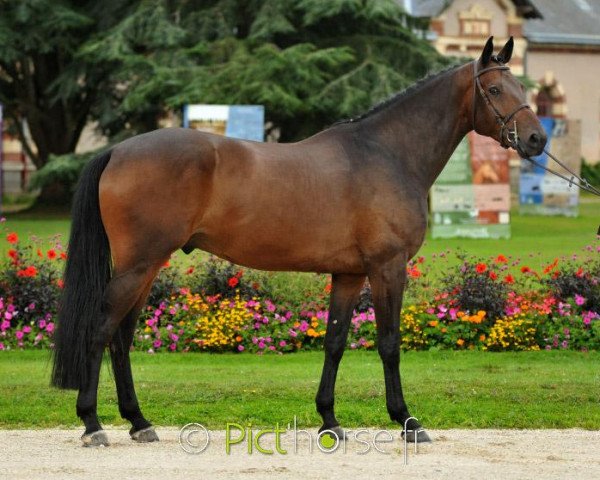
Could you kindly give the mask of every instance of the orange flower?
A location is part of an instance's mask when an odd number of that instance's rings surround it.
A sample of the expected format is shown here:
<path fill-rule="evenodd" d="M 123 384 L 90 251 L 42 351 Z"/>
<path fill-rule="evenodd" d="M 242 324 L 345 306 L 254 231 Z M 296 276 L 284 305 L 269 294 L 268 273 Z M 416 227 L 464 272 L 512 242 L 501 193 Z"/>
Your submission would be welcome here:
<path fill-rule="evenodd" d="M 457 343 L 458 346 L 463 346 L 464 342 L 464 340 L 462 339 L 458 339 L 456 343 Z"/>
<path fill-rule="evenodd" d="M 479 339 L 482 343 L 486 338 L 485 334 L 481 334 L 479 338 Z"/>
<path fill-rule="evenodd" d="M 37 255 L 39 258 L 43 258 L 43 255 L 41 249 L 38 248 L 37 251 Z"/>
<path fill-rule="evenodd" d="M 557 265 L 558 263 L 558 258 L 555 258 L 554 261 L 543 269 L 543 273 L 546 274 L 553 270 Z"/>
<path fill-rule="evenodd" d="M 514 284 L 515 281 L 513 276 L 509 274 L 504 277 L 504 282 L 508 284 Z"/>
<path fill-rule="evenodd" d="M 480 274 L 484 273 L 487 269 L 487 265 L 483 263 L 478 263 L 475 267 L 476 272 L 479 274 Z"/>
<path fill-rule="evenodd" d="M 441 330 L 442 333 L 446 333 L 447 332 L 447 328 L 445 327 L 444 326 Z"/>
<path fill-rule="evenodd" d="M 47 251 L 47 257 L 51 260 L 57 258 L 57 254 L 55 250 L 51 249 Z"/>
<path fill-rule="evenodd" d="M 507 263 L 508 261 L 508 259 L 503 255 L 501 254 L 497 256 L 495 260 L 495 263 L 501 264 L 503 263 Z"/>
<path fill-rule="evenodd" d="M 418 268 L 417 266 L 408 266 L 407 268 L 407 272 L 410 278 L 418 278 L 421 276 L 421 272 Z"/>
<path fill-rule="evenodd" d="M 438 325 L 438 321 L 437 320 L 433 320 L 428 322 L 428 325 L 432 327 L 436 327 Z"/>
<path fill-rule="evenodd" d="M 243 339 L 242 337 L 238 335 L 235 339 L 238 343 L 242 341 Z"/>
<path fill-rule="evenodd" d="M 332 289 L 332 284 L 330 283 L 328 283 L 324 288 L 325 293 L 330 293 Z"/>
<path fill-rule="evenodd" d="M 8 234 L 6 238 L 9 243 L 14 244 L 18 242 L 18 236 L 16 233 L 12 232 Z"/>

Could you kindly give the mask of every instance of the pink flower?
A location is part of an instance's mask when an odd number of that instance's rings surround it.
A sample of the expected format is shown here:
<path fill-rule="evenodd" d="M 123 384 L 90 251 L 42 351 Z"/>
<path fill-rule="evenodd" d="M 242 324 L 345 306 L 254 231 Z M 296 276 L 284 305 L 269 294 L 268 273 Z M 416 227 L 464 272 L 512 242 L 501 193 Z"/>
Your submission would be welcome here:
<path fill-rule="evenodd" d="M 0 351 L 5 350 L 5 347 L 3 343 L 1 341 L 0 343 Z"/>
<path fill-rule="evenodd" d="M 4 316 L 6 320 L 11 320 L 13 316 L 12 313 L 7 311 L 8 312 L 5 312 Z"/>
<path fill-rule="evenodd" d="M 46 331 L 50 333 L 54 331 L 54 324 L 53 322 L 49 322 L 46 327 Z"/>
<path fill-rule="evenodd" d="M 44 320 L 40 320 L 39 323 L 39 327 L 40 329 L 44 329 L 46 326 L 46 321 Z"/>
<path fill-rule="evenodd" d="M 4 320 L 0 325 L 0 330 L 3 331 L 4 331 L 10 328 L 10 323 L 8 320 Z"/>
<path fill-rule="evenodd" d="M 27 334 L 31 332 L 31 327 L 29 326 L 24 326 L 23 329 L 22 329 L 25 334 Z"/>
<path fill-rule="evenodd" d="M 174 343 L 173 343 L 169 345 L 169 347 L 171 351 L 175 351 L 177 347 L 178 346 Z"/>
<path fill-rule="evenodd" d="M 264 341 L 261 340 L 258 344 L 258 346 L 260 349 L 264 349 L 265 348 L 265 344 Z"/>
<path fill-rule="evenodd" d="M 279 346 L 281 347 L 285 347 L 287 345 L 286 341 L 283 340 L 279 342 Z"/>
<path fill-rule="evenodd" d="M 177 342 L 179 340 L 179 336 L 173 333 L 172 334 L 171 332 L 170 337 L 173 342 Z"/>
<path fill-rule="evenodd" d="M 586 299 L 582 296 L 578 294 L 575 294 L 575 303 L 579 306 L 583 305 L 585 303 Z"/>
<path fill-rule="evenodd" d="M 244 351 L 244 349 L 245 349 L 243 345 L 239 344 L 237 348 L 239 352 Z"/>
<path fill-rule="evenodd" d="M 158 339 L 153 342 L 153 347 L 156 349 L 160 348 L 162 344 L 162 341 L 159 339 Z"/>
<path fill-rule="evenodd" d="M 19 340 L 21 340 L 23 338 L 24 334 L 22 331 L 18 330 L 15 333 L 15 337 Z"/>

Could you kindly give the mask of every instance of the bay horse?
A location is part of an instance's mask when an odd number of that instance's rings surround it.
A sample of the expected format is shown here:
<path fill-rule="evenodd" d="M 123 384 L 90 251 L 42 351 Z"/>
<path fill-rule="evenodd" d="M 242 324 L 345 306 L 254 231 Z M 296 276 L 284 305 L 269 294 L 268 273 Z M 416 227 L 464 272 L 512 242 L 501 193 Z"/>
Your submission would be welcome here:
<path fill-rule="evenodd" d="M 248 142 L 186 129 L 163 129 L 129 138 L 91 161 L 84 170 L 75 195 L 63 294 L 57 322 L 52 383 L 59 388 L 79 389 L 75 410 L 85 425 L 84 445 L 109 445 L 97 416 L 97 391 L 103 352 L 109 346 L 121 416 L 131 422 L 130 436 L 141 443 L 159 440 L 153 428 L 141 412 L 134 389 L 129 354 L 137 321 L 157 272 L 174 251 L 200 249 L 246 267 L 267 270 L 332 273 L 332 286 L 325 340 L 325 360 L 315 404 L 324 424 L 322 428 L 344 435 L 334 412 L 334 384 L 347 339 L 352 312 L 367 276 L 370 282 L 376 316 L 378 351 L 383 364 L 388 415 L 414 433 L 410 441 L 429 441 L 428 435 L 410 414 L 403 396 L 399 371 L 400 315 L 407 264 L 421 246 L 426 232 L 428 191 L 462 138 L 472 129 L 528 156 L 540 154 L 546 142 L 544 130 L 525 102 L 525 87 L 508 71 L 514 43 L 512 37 L 495 56 L 491 37 L 477 60 L 431 76 L 357 118 L 337 124 L 301 142 L 286 144 Z"/>

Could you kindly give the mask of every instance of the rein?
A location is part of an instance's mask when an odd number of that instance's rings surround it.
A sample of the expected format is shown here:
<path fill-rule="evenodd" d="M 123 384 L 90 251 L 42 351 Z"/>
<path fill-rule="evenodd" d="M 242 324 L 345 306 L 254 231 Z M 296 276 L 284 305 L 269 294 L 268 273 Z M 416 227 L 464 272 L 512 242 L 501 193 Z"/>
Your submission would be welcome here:
<path fill-rule="evenodd" d="M 523 109 L 531 107 L 525 103 L 519 105 L 512 112 L 505 116 L 501 114 L 487 94 L 481 84 L 480 76 L 490 71 L 499 70 L 509 70 L 509 67 L 505 65 L 497 65 L 485 68 L 479 71 L 477 69 L 477 59 L 473 63 L 473 77 L 474 81 L 472 111 L 472 122 L 473 130 L 475 130 L 476 108 L 476 92 L 478 91 L 484 100 L 486 104 L 492 111 L 495 117 L 496 121 L 500 126 L 500 143 L 503 148 L 507 148 L 511 147 L 521 154 L 520 150 L 516 148 L 519 140 L 516 118 L 513 122 L 514 127 L 511 131 L 509 127 L 509 123 L 516 113 Z M 570 178 L 560 173 L 545 166 L 528 156 L 521 155 L 522 158 L 550 173 L 568 182 L 570 187 L 574 185 L 579 188 L 592 194 L 600 197 L 600 190 L 592 185 L 584 178 L 575 173 L 548 151 L 544 148 L 544 152 L 571 175 Z"/>

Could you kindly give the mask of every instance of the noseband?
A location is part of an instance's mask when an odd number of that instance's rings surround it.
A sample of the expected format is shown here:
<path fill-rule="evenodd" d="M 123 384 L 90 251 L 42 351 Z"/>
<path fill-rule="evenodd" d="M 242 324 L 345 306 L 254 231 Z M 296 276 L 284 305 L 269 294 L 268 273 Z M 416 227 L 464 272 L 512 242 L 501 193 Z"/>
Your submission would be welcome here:
<path fill-rule="evenodd" d="M 523 109 L 531 107 L 526 103 L 521 104 L 506 116 L 502 115 L 493 103 L 482 86 L 480 80 L 480 76 L 490 71 L 497 70 L 509 70 L 509 67 L 505 65 L 497 65 L 485 68 L 479 71 L 477 69 L 477 60 L 473 61 L 474 83 L 472 109 L 472 122 L 473 130 L 475 130 L 476 106 L 476 92 L 477 90 L 485 101 L 487 106 L 491 109 L 495 117 L 496 121 L 500 126 L 500 143 L 502 147 L 507 148 L 511 147 L 515 148 L 517 146 L 518 138 L 517 123 L 515 119 L 513 122 L 515 127 L 511 130 L 509 127 L 509 123 L 516 113 Z"/>

